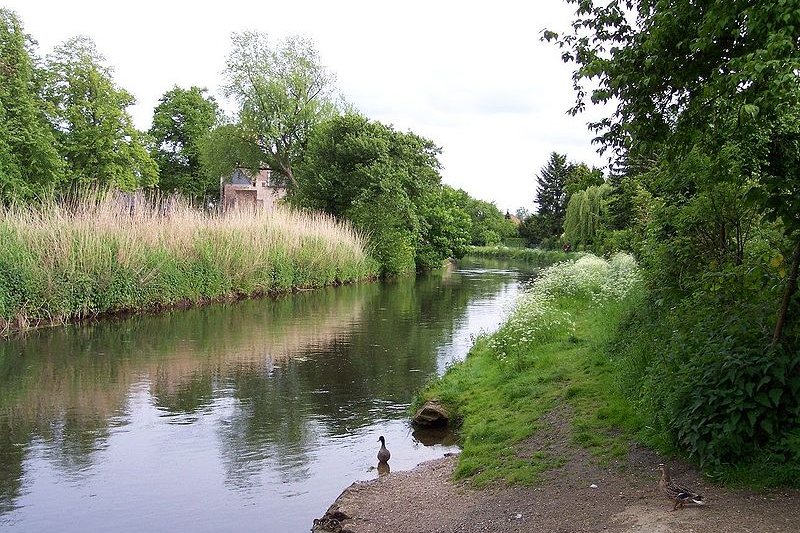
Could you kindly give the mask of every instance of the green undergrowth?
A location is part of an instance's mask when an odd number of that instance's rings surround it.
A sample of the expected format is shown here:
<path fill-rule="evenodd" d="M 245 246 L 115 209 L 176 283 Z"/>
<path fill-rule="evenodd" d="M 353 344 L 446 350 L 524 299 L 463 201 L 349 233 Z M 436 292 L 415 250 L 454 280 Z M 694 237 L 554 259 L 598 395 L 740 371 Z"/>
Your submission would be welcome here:
<path fill-rule="evenodd" d="M 468 250 L 467 254 L 472 256 L 483 257 L 488 257 L 498 259 L 509 259 L 520 261 L 538 266 L 546 266 L 554 263 L 578 258 L 583 253 L 565 252 L 558 250 L 549 250 L 529 248 L 524 248 L 500 246 L 470 246 Z"/>
<path fill-rule="evenodd" d="M 477 486 L 496 480 L 526 484 L 534 483 L 542 472 L 563 463 L 567 459 L 547 451 L 526 451 L 525 440 L 549 429 L 541 420 L 548 412 L 556 410 L 565 417 L 573 443 L 590 449 L 603 461 L 627 452 L 628 436 L 643 424 L 634 408 L 619 391 L 614 377 L 615 361 L 604 350 L 622 318 L 641 294 L 640 283 L 632 258 L 620 255 L 607 261 L 588 255 L 573 262 L 561 263 L 545 270 L 537 283 L 519 299 L 506 322 L 494 335 L 478 339 L 465 361 L 455 365 L 421 394 L 419 401 L 437 397 L 451 408 L 459 420 L 462 451 L 455 475 L 459 478 L 469 477 Z"/>

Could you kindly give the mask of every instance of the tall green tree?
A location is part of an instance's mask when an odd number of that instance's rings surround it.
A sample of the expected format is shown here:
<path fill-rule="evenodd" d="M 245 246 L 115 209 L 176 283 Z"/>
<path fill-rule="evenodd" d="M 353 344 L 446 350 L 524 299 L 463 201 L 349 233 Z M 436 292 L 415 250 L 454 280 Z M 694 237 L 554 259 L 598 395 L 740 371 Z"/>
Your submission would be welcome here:
<path fill-rule="evenodd" d="M 54 135 L 46 115 L 46 104 L 41 95 L 41 73 L 37 70 L 33 57 L 33 43 L 23 30 L 22 24 L 14 12 L 0 7 L 0 198 L 6 200 L 38 196 L 49 193 L 63 177 L 61 161 L 55 147 Z"/>
<path fill-rule="evenodd" d="M 537 176 L 537 185 L 535 202 L 538 206 L 537 212 L 526 219 L 520 229 L 520 235 L 527 240 L 529 245 L 550 245 L 559 238 L 563 230 L 563 224 L 568 198 L 566 186 L 571 169 L 571 165 L 567 164 L 567 155 L 552 152 L 547 162 L 542 168 Z"/>
<path fill-rule="evenodd" d="M 255 169 L 265 163 L 293 190 L 298 186 L 293 168 L 303 153 L 310 133 L 315 125 L 337 113 L 334 96 L 334 77 L 322 64 L 317 51 L 311 41 L 298 36 L 289 37 L 273 45 L 265 33 L 244 32 L 232 35 L 232 49 L 228 56 L 225 72 L 225 94 L 236 102 L 238 107 L 235 125 L 237 129 L 234 135 L 220 136 L 219 141 L 242 144 L 253 148 L 228 148 L 224 152 L 257 156 L 250 160 L 229 161 L 228 166 L 242 165 Z"/>
<path fill-rule="evenodd" d="M 158 168 L 145 146 L 141 134 L 137 131 L 126 108 L 136 102 L 131 94 L 115 85 L 110 68 L 104 65 L 104 60 L 89 37 L 78 37 L 70 39 L 55 49 L 47 59 L 48 81 L 47 94 L 54 107 L 54 123 L 57 130 L 58 147 L 66 165 L 67 178 L 73 184 L 92 184 L 109 185 L 129 190 L 155 185 L 158 178 Z"/>
<path fill-rule="evenodd" d="M 457 205 L 469 216 L 470 240 L 469 244 L 476 246 L 499 245 L 504 238 L 517 236 L 517 226 L 501 212 L 494 203 L 488 202 L 471 197 L 467 192 L 461 189 L 454 189 L 445 185 L 444 189 Z"/>
<path fill-rule="evenodd" d="M 570 170 L 566 155 L 552 152 L 547 162 L 536 177 L 537 181 L 536 198 L 535 202 L 538 206 L 538 213 L 546 217 L 552 218 L 559 227 L 566 210 L 567 195 L 566 186 Z"/>
<path fill-rule="evenodd" d="M 186 89 L 175 86 L 163 95 L 154 111 L 152 125 L 148 133 L 152 137 L 154 145 L 151 153 L 159 168 L 159 188 L 164 191 L 175 191 L 195 199 L 201 199 L 206 196 L 219 196 L 219 177 L 203 171 L 200 158 L 201 141 L 217 123 L 219 114 L 219 107 L 214 98 L 206 94 L 208 90 L 197 87 Z"/>
<path fill-rule="evenodd" d="M 567 203 L 574 192 L 582 191 L 592 186 L 599 186 L 605 183 L 602 170 L 594 167 L 590 168 L 584 163 L 571 163 L 569 166 L 567 176 L 565 183 L 565 189 L 567 196 Z"/>
<path fill-rule="evenodd" d="M 593 102 L 617 102 L 616 111 L 592 125 L 604 147 L 635 164 L 660 167 L 653 185 L 667 192 L 668 200 L 722 187 L 730 192 L 729 206 L 738 204 L 739 213 L 732 217 L 717 212 L 714 222 L 721 237 L 715 244 L 722 249 L 731 248 L 729 242 L 748 238 L 740 229 L 751 208 L 780 223 L 792 245 L 792 259 L 773 343 L 780 341 L 790 300 L 795 294 L 800 256 L 800 198 L 795 161 L 800 159 L 800 10 L 793 2 L 736 0 L 724 2 L 682 0 L 630 1 L 615 0 L 598 6 L 590 1 L 567 0 L 578 7 L 573 30 L 562 35 L 548 31 L 543 37 L 556 41 L 563 51 L 562 58 L 577 65 L 573 76 L 577 97 L 573 113 L 585 108 L 587 97 Z M 695 173 L 692 179 L 674 180 L 679 166 L 685 171 L 688 160 L 704 161 L 715 171 Z"/>
<path fill-rule="evenodd" d="M 606 198 L 612 187 L 607 184 L 589 186 L 584 190 L 573 193 L 570 198 L 567 208 L 564 226 L 564 239 L 575 247 L 582 247 L 593 248 L 597 243 L 599 235 L 604 230 L 604 224 L 607 219 L 606 211 L 607 205 Z"/>
<path fill-rule="evenodd" d="M 565 61 L 575 63 L 573 78 L 577 98 L 572 112 L 582 111 L 589 102 L 613 104 L 607 116 L 592 124 L 599 143 L 627 168 L 622 183 L 635 183 L 623 192 L 618 214 L 623 215 L 639 199 L 646 200 L 638 255 L 647 269 L 652 305 L 640 310 L 636 322 L 643 325 L 633 349 L 638 386 L 642 406 L 652 406 L 651 422 L 668 430 L 676 442 L 702 461 L 735 463 L 746 457 L 769 457 L 781 472 L 796 471 L 800 449 L 794 437 L 800 432 L 799 403 L 800 329 L 797 281 L 800 256 L 800 11 L 796 1 L 626 0 L 603 1 L 567 0 L 576 6 L 577 18 L 566 33 L 545 32 L 544 38 L 557 41 Z"/>
<path fill-rule="evenodd" d="M 463 254 L 469 235 L 469 217 L 442 187 L 438 160 L 439 148 L 431 141 L 410 132 L 398 132 L 391 127 L 354 113 L 348 113 L 325 121 L 314 129 L 301 165 L 297 167 L 298 189 L 293 201 L 298 204 L 350 219 L 371 235 L 374 251 L 383 265 L 385 274 L 395 274 L 409 269 L 438 267 L 445 258 Z"/>

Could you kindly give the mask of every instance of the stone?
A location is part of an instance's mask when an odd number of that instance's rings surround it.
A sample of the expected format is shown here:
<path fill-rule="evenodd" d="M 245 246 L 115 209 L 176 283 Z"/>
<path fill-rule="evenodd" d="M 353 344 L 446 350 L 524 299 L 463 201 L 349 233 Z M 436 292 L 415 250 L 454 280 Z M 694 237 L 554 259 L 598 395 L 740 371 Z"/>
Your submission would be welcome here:
<path fill-rule="evenodd" d="M 447 426 L 449 422 L 449 414 L 446 408 L 438 400 L 434 399 L 426 402 L 418 411 L 412 419 L 414 425 L 426 427 L 438 427 Z"/>

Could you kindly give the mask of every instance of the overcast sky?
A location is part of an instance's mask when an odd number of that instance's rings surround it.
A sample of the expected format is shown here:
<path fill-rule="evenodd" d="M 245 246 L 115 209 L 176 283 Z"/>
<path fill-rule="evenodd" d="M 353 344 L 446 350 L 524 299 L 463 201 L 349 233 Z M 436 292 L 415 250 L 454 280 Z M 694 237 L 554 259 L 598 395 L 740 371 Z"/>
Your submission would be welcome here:
<path fill-rule="evenodd" d="M 539 41 L 541 29 L 567 29 L 573 10 L 561 0 L 469 2 L 436 0 L 392 2 L 344 0 L 243 1 L 236 0 L 208 3 L 172 0 L 125 2 L 94 0 L 0 0 L 0 5 L 16 10 L 28 32 L 38 41 L 40 56 L 68 38 L 81 34 L 91 37 L 114 71 L 116 83 L 136 96 L 137 104 L 129 109 L 139 129 L 149 129 L 153 109 L 162 95 L 175 85 L 206 87 L 221 100 L 218 90 L 232 31 L 255 30 L 277 38 L 296 33 L 314 39 L 324 63 L 337 77 L 337 86 L 347 100 L 368 117 L 428 137 L 442 148 L 443 182 L 468 191 L 474 197 L 494 202 L 502 209 L 533 208 L 536 175 L 552 151 L 567 154 L 570 159 L 600 166 L 605 162 L 590 143 L 591 135 L 585 127 L 590 115 L 567 116 L 566 111 L 573 102 L 570 67 L 561 63 L 556 46 Z"/>

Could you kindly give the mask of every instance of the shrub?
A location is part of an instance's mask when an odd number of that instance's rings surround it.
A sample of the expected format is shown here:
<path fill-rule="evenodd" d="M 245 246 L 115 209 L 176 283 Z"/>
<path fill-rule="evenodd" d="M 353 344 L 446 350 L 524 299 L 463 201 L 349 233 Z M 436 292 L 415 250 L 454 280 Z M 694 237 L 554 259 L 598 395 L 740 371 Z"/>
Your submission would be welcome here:
<path fill-rule="evenodd" d="M 624 329 L 616 350 L 621 356 L 621 383 L 624 389 L 648 415 L 653 427 L 664 434 L 680 449 L 707 465 L 717 465 L 752 460 L 760 453 L 776 453 L 789 458 L 800 449 L 792 450 L 789 435 L 796 434 L 800 425 L 800 355 L 792 343 L 770 350 L 770 334 L 774 314 L 764 300 L 758 297 L 732 299 L 719 295 L 699 294 L 689 300 L 659 311 L 659 303 L 652 300 L 638 311 Z"/>

